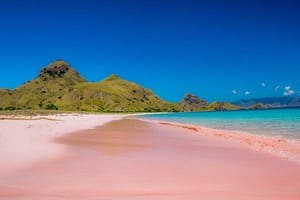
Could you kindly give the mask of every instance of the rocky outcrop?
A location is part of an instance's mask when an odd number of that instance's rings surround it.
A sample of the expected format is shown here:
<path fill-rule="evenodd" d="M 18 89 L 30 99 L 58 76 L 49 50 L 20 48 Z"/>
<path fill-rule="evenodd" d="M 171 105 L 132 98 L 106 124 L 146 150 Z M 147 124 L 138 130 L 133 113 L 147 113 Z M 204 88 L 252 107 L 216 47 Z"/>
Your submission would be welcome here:
<path fill-rule="evenodd" d="M 208 102 L 196 96 L 189 93 L 187 93 L 179 103 L 182 108 L 183 111 L 196 111 L 203 110 L 207 105 L 208 107 Z"/>
<path fill-rule="evenodd" d="M 70 69 L 69 65 L 63 61 L 57 61 L 52 63 L 51 63 L 46 67 L 42 69 L 41 69 L 39 77 L 47 76 L 56 77 L 56 76 L 61 77 Z"/>
<path fill-rule="evenodd" d="M 59 60 L 51 63 L 45 67 L 40 70 L 39 76 L 42 80 L 46 80 L 50 78 L 61 78 L 67 75 L 67 73 L 70 77 L 84 80 L 82 77 L 80 77 L 79 73 L 73 69 L 70 65 L 63 61 Z"/>

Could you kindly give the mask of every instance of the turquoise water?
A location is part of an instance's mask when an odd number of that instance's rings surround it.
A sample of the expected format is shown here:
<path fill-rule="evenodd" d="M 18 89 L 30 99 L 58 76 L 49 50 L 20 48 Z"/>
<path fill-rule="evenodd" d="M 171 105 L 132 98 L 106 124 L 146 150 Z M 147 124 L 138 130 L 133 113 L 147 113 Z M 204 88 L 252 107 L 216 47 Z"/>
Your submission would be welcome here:
<path fill-rule="evenodd" d="M 175 113 L 161 114 L 145 115 L 141 117 L 145 118 L 168 121 L 195 125 L 199 125 L 218 129 L 237 130 L 247 132 L 253 134 L 273 136 L 279 136 L 290 139 L 300 140 L 300 109 L 282 109 L 260 110 L 242 111 L 208 112 L 186 113 Z"/>

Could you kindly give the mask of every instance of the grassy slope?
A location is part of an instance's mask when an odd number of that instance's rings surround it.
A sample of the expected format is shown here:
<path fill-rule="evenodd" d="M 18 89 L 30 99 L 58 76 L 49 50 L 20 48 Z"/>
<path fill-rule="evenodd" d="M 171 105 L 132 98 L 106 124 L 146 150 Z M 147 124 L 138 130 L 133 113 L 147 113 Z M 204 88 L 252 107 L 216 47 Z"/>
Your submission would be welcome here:
<path fill-rule="evenodd" d="M 149 112 L 172 111 L 193 111 L 226 110 L 233 110 L 241 108 L 228 103 L 221 103 L 215 102 L 209 105 L 187 104 L 174 104 L 164 101 L 159 98 L 148 89 L 142 87 L 135 83 L 124 80 L 115 75 L 112 75 L 101 81 L 92 83 L 85 80 L 73 69 L 69 65 L 63 61 L 57 61 L 50 64 L 46 67 L 42 69 L 38 77 L 22 85 L 14 90 L 8 90 L 6 89 L 0 90 L 0 110 L 20 109 L 25 110 L 32 109 L 36 110 L 47 109 L 56 109 L 64 111 L 85 111 L 108 112 Z"/>
<path fill-rule="evenodd" d="M 132 82 L 127 81 L 122 79 L 115 75 L 112 75 L 99 82 L 95 83 L 81 83 L 75 86 L 71 92 L 65 94 L 62 99 L 58 103 L 58 107 L 64 109 L 74 109 L 94 111 L 115 112 L 137 112 L 160 111 L 174 111 L 176 105 L 171 104 L 161 100 L 156 96 L 149 90 L 142 87 Z"/>
<path fill-rule="evenodd" d="M 221 111 L 226 110 L 240 110 L 241 108 L 240 106 L 234 105 L 230 103 L 226 102 L 214 102 L 210 104 L 207 108 L 209 110 Z"/>
<path fill-rule="evenodd" d="M 4 108 L 8 106 L 14 107 L 18 109 L 40 109 L 47 108 L 47 106 L 56 104 L 59 99 L 67 92 L 77 84 L 85 81 L 78 73 L 71 68 L 65 73 L 57 75 L 58 74 L 51 75 L 47 73 L 40 73 L 38 77 L 22 85 L 14 90 L 10 91 L 4 90 L 0 90 L 1 97 L 0 102 L 0 107 Z M 51 64 L 46 68 L 50 68 L 54 65 L 68 65 L 62 61 L 59 61 Z"/>
<path fill-rule="evenodd" d="M 6 107 L 9 107 L 14 100 L 13 91 L 6 89 L 1 89 L 0 92 L 0 110 L 1 110 Z"/>

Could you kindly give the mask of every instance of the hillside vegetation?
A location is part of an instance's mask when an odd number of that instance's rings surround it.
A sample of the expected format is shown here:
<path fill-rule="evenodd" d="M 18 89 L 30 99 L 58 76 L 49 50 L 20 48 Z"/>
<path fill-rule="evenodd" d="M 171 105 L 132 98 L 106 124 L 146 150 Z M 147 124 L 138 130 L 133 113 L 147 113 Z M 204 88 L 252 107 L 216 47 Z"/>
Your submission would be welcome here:
<path fill-rule="evenodd" d="M 122 79 L 116 75 L 112 75 L 98 82 L 88 82 L 76 71 L 64 61 L 56 61 L 51 63 L 47 66 L 41 69 L 39 75 L 34 79 L 18 87 L 14 90 L 4 89 L 0 90 L 0 110 L 42 110 L 81 111 L 106 112 L 158 112 L 199 111 L 222 110 L 233 110 L 240 109 L 240 107 L 227 103 L 221 103 L 215 102 L 209 105 L 206 101 L 188 93 L 179 103 L 172 103 L 162 100 L 151 91 L 135 83 Z"/>

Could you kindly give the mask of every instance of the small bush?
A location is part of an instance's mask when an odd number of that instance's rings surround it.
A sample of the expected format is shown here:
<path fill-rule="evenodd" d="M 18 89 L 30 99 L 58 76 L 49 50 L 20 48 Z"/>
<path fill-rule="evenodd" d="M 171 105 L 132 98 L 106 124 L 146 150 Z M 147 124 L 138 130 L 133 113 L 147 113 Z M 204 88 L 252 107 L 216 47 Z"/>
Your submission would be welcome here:
<path fill-rule="evenodd" d="M 17 109 L 13 106 L 8 106 L 4 109 L 8 111 L 13 111 Z"/>
<path fill-rule="evenodd" d="M 58 108 L 53 104 L 47 104 L 45 107 L 45 109 L 50 110 L 58 110 Z"/>
<path fill-rule="evenodd" d="M 163 111 L 159 108 L 155 108 L 151 111 L 154 112 L 161 112 Z"/>

